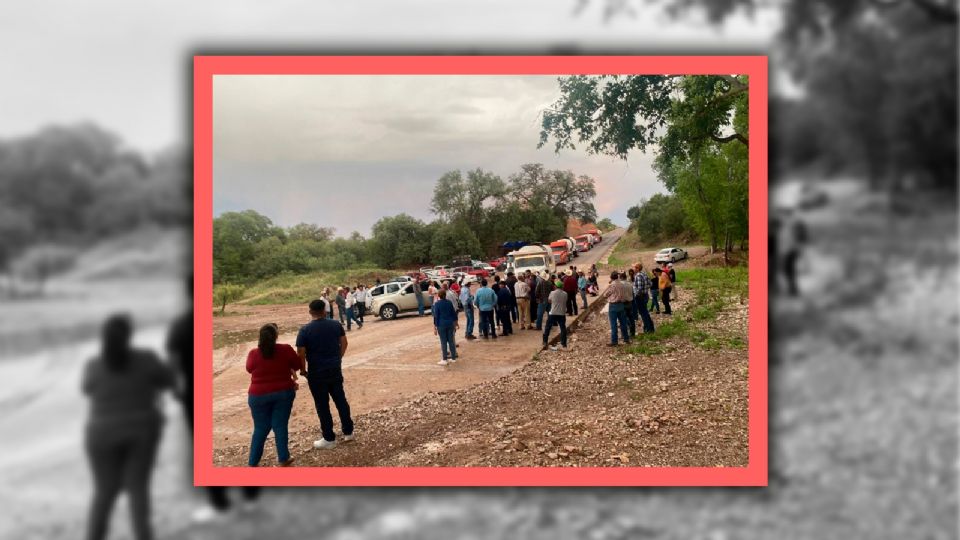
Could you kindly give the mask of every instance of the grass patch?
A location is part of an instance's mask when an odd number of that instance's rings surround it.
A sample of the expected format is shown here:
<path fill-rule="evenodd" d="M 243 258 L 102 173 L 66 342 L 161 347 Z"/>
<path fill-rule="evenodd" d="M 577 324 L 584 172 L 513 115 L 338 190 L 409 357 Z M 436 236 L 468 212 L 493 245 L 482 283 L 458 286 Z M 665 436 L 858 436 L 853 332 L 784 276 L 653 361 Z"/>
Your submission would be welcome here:
<path fill-rule="evenodd" d="M 330 272 L 318 272 L 297 275 L 293 274 L 283 274 L 261 281 L 247 288 L 243 299 L 239 303 L 251 305 L 282 304 L 296 304 L 307 303 L 314 299 L 319 298 L 326 286 L 334 289 L 338 286 L 347 285 L 354 286 L 359 282 L 369 285 L 373 285 L 376 279 L 386 280 L 401 273 L 400 271 L 377 268 L 357 268 Z"/>

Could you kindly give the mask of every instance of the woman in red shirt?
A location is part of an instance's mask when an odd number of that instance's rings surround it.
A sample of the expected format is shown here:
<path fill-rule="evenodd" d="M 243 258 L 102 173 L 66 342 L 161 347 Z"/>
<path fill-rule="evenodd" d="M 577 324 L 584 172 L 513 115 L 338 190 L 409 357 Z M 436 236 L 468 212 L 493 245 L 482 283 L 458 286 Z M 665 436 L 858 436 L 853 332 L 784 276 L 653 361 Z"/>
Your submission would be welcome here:
<path fill-rule="evenodd" d="M 297 383 L 295 382 L 296 372 L 303 369 L 303 363 L 291 345 L 276 343 L 279 334 L 277 324 L 270 323 L 260 329 L 258 347 L 249 352 L 246 362 L 246 369 L 251 375 L 251 382 L 248 392 L 248 402 L 252 415 L 254 424 L 248 464 L 252 467 L 258 466 L 263 454 L 266 440 L 270 431 L 274 431 L 279 466 L 290 466 L 293 461 L 288 448 L 288 422 L 296 393 Z"/>

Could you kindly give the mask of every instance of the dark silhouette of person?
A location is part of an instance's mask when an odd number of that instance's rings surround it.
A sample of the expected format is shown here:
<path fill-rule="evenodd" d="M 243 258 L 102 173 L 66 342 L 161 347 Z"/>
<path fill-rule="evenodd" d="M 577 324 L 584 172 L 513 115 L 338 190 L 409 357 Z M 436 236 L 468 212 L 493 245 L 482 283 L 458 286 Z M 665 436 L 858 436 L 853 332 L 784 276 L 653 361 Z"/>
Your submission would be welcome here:
<path fill-rule="evenodd" d="M 193 279 L 191 275 L 185 282 L 190 307 L 174 321 L 167 336 L 166 349 L 179 380 L 179 392 L 177 393 L 191 436 L 193 436 L 194 420 L 193 400 L 194 378 L 194 323 L 192 306 L 193 286 Z M 205 489 L 209 503 L 199 508 L 194 512 L 193 519 L 198 522 L 206 522 L 214 519 L 230 510 L 231 502 L 224 486 L 212 486 Z M 245 502 L 252 505 L 260 493 L 260 487 L 242 487 Z"/>
<path fill-rule="evenodd" d="M 160 404 L 161 392 L 173 388 L 173 374 L 154 352 L 131 347 L 133 325 L 128 315 L 118 314 L 109 317 L 102 326 L 101 353 L 86 364 L 82 379 L 82 390 L 92 403 L 85 431 L 85 448 L 94 481 L 94 494 L 89 513 L 87 540 L 106 539 L 113 506 L 122 490 L 128 494 L 134 535 L 139 540 L 153 539 L 150 504 L 150 480 L 161 435 L 163 419 Z"/>

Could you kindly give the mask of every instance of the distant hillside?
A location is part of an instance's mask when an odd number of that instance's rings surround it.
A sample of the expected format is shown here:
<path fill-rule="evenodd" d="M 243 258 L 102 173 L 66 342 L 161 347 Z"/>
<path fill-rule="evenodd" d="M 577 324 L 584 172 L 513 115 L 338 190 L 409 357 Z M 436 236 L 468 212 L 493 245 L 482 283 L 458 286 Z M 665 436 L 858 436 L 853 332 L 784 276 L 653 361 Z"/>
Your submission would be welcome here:
<path fill-rule="evenodd" d="M 178 278 L 188 272 L 193 257 L 188 253 L 187 232 L 182 229 L 147 227 L 102 241 L 81 254 L 73 270 L 58 279 L 69 281 L 99 281 L 115 279 L 144 278 Z"/>

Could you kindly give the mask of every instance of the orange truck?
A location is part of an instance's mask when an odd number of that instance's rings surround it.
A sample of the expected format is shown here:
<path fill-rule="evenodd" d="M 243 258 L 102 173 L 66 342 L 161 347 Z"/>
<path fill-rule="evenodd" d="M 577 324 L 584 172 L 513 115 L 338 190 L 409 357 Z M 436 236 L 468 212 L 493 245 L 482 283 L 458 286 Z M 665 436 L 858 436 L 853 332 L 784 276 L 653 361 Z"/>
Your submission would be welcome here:
<path fill-rule="evenodd" d="M 558 240 L 550 244 L 550 247 L 553 254 L 555 264 L 559 265 L 569 263 L 570 255 L 570 250 L 569 241 L 565 240 Z"/>

